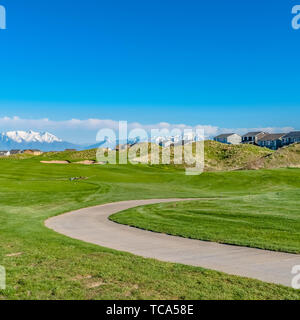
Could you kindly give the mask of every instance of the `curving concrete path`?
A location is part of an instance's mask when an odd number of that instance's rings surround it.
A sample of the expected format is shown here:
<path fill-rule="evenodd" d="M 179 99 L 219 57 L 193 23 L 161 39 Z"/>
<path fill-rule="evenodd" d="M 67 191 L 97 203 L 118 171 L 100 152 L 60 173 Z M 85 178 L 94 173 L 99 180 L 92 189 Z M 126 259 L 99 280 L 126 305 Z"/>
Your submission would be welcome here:
<path fill-rule="evenodd" d="M 195 266 L 200 266 L 206 268 L 221 271 L 230 274 L 248 277 L 258 279 L 267 282 L 291 286 L 291 281 L 294 276 L 291 272 L 294 265 L 300 265 L 300 255 L 276 252 L 237 246 L 227 245 L 210 242 L 189 239 L 146 231 L 108 221 L 108 217 L 113 214 L 133 207 L 150 204 L 190 200 L 197 200 L 195 199 L 155 199 L 153 200 L 139 200 L 119 202 L 101 205 L 72 212 L 51 218 L 44 223 L 47 227 L 57 232 L 76 239 L 114 249 L 127 252 L 148 258 L 154 258 L 162 261 L 178 263 Z"/>

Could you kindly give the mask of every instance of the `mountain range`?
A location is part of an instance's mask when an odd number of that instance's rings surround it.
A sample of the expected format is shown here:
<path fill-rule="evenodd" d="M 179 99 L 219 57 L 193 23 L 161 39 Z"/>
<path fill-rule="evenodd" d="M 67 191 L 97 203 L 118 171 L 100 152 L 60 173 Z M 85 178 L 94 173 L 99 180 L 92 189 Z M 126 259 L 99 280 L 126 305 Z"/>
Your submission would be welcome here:
<path fill-rule="evenodd" d="M 0 150 L 7 150 L 18 149 L 22 150 L 27 149 L 38 149 L 45 152 L 48 151 L 62 151 L 66 149 L 83 149 L 83 147 L 78 145 L 73 144 L 62 140 L 50 133 L 46 132 L 41 133 L 30 130 L 31 131 L 11 131 L 0 134 Z"/>
<path fill-rule="evenodd" d="M 12 131 L 0 133 L 0 150 L 5 151 L 16 149 L 20 150 L 31 149 L 36 149 L 40 150 L 44 152 L 53 151 L 63 151 L 66 149 L 74 149 L 78 150 L 95 149 L 100 147 L 104 147 L 114 149 L 117 145 L 128 144 L 132 145 L 142 141 L 139 140 L 139 138 L 134 139 L 125 141 L 118 141 L 114 142 L 107 139 L 92 145 L 87 146 L 74 144 L 63 140 L 52 134 L 48 132 L 36 132 L 31 130 L 29 131 Z M 175 144 L 181 143 L 183 137 L 187 141 L 197 141 L 197 137 L 193 135 L 188 137 L 176 136 L 172 137 L 170 136 L 156 137 L 152 139 L 152 142 L 164 146 L 168 146 L 171 144 Z"/>

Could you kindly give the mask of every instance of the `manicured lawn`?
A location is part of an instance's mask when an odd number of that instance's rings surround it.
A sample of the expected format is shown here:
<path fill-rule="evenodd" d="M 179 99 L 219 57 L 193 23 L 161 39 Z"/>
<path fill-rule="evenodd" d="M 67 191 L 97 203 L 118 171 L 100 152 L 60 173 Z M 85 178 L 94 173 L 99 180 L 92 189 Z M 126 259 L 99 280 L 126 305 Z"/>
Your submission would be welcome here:
<path fill-rule="evenodd" d="M 284 170 L 255 172 L 207 173 L 199 177 L 185 176 L 184 171 L 161 167 L 135 166 L 111 166 L 49 165 L 41 164 L 33 159 L 26 160 L 1 160 L 0 183 L 0 264 L 7 269 L 7 289 L 0 291 L 0 299 L 300 299 L 300 292 L 292 289 L 193 267 L 161 262 L 142 258 L 70 239 L 47 229 L 43 222 L 49 217 L 80 208 L 108 202 L 133 199 L 180 197 L 223 198 L 228 199 L 248 196 L 257 197 L 265 193 L 270 195 L 278 192 L 293 193 L 299 186 L 300 170 Z M 70 177 L 86 177 L 82 180 L 70 181 Z"/>
<path fill-rule="evenodd" d="M 294 253 L 300 253 L 300 189 L 296 189 L 292 191 L 263 193 L 258 195 L 231 197 L 220 199 L 205 199 L 198 201 L 180 203 L 162 204 L 148 206 L 135 208 L 116 214 L 110 217 L 114 221 L 148 230 L 190 238 L 251 247 Z"/>

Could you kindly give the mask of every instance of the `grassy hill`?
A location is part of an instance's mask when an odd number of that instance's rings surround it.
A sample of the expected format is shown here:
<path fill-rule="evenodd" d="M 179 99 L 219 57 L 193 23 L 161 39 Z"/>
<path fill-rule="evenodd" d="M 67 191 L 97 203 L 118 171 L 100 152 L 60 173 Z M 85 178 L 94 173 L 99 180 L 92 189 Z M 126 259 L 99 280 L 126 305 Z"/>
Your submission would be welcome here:
<path fill-rule="evenodd" d="M 244 169 L 249 170 L 265 169 L 288 168 L 300 168 L 300 143 L 283 147 L 275 151 L 269 150 L 269 149 L 251 145 L 227 145 L 211 141 L 205 141 L 205 158 L 206 171 L 217 171 L 221 170 L 223 171 Z"/>
<path fill-rule="evenodd" d="M 250 163 L 256 160 L 269 155 L 273 152 L 271 150 L 250 145 L 241 145 L 235 146 L 231 145 L 227 145 L 212 141 L 205 141 L 205 167 L 206 171 L 222 171 L 242 169 Z M 41 161 L 46 160 L 46 161 L 57 160 L 66 160 L 70 162 L 78 162 L 86 160 L 96 160 L 97 149 L 90 149 L 92 150 L 76 151 L 70 151 L 46 153 L 40 156 L 36 157 L 36 159 Z M 151 148 L 155 148 L 157 150 L 162 150 L 162 148 L 152 144 L 148 144 L 149 156 L 143 156 L 138 151 L 138 156 L 141 156 L 141 158 L 136 157 L 136 161 L 140 159 L 142 163 L 147 164 L 150 162 L 150 158 Z M 174 157 L 174 148 L 171 148 L 171 158 L 173 163 Z M 144 148 L 147 144 L 142 144 L 135 146 Z M 127 151 L 120 151 L 121 154 Z"/>
<path fill-rule="evenodd" d="M 294 145 L 287 146 L 280 149 L 275 152 L 271 153 L 270 155 L 257 160 L 252 163 L 248 166 L 249 169 L 274 168 L 281 168 L 285 167 L 298 168 L 300 167 L 300 144 L 292 144 Z"/>
<path fill-rule="evenodd" d="M 228 145 L 213 141 L 205 141 L 205 171 L 222 171 L 247 170 L 266 169 L 290 167 L 300 167 L 300 144 L 296 144 L 285 147 L 275 151 L 251 145 Z M 35 157 L 31 155 L 17 155 L 9 157 L 2 157 L 1 160 L 16 159 L 26 159 L 33 158 L 37 161 L 51 161 L 55 160 L 62 161 L 67 161 L 71 163 L 81 162 L 86 160 L 97 161 L 96 157 L 97 149 L 89 149 L 91 150 L 77 151 L 71 151 L 44 153 L 43 155 Z M 151 148 L 162 151 L 162 148 L 156 145 L 150 144 L 141 144 L 136 146 L 136 148 L 145 147 L 148 149 L 149 155 L 137 152 L 138 157 L 133 160 L 140 161 L 145 164 L 149 164 L 151 157 L 150 158 Z M 174 160 L 174 148 L 171 147 L 171 165 Z M 183 168 L 185 165 L 175 165 L 179 168 Z M 118 150 L 116 153 L 118 158 L 119 154 Z M 123 150 L 119 153 L 127 152 Z M 195 150 L 195 143 L 193 147 Z M 161 160 L 161 154 L 159 158 Z"/>
<path fill-rule="evenodd" d="M 213 141 L 208 140 L 204 142 L 205 161 L 205 171 L 228 171 L 245 169 L 248 165 L 254 161 L 267 157 L 273 153 L 271 150 L 251 145 L 228 145 Z M 171 164 L 173 164 L 176 159 L 175 155 L 181 154 L 176 150 L 180 147 L 176 146 L 171 148 Z M 142 163 L 149 163 L 151 158 L 150 155 L 145 155 L 141 157 Z M 149 153 L 151 152 L 151 148 L 155 148 L 155 150 L 164 150 L 156 145 L 149 145 Z M 193 144 L 193 152 L 195 155 L 196 144 L 202 144 L 203 142 L 198 142 Z M 183 167 L 185 166 L 176 165 L 176 167 Z M 155 158 L 157 159 L 157 155 Z M 161 161 L 161 155 L 160 158 Z"/>
<path fill-rule="evenodd" d="M 272 154 L 273 151 L 255 146 L 249 145 L 227 145 L 212 141 L 205 141 L 205 171 L 223 171 L 238 170 L 248 168 L 251 164 Z M 54 160 L 66 160 L 70 162 L 78 162 L 86 160 L 96 160 L 97 149 L 90 149 L 92 150 L 78 151 L 71 151 L 47 153 L 35 158 L 41 161 L 45 160 L 49 161 Z M 138 153 L 138 157 L 133 160 L 141 160 L 142 163 L 146 164 L 150 164 L 150 158 L 151 148 L 155 148 L 155 150 L 163 150 L 159 147 L 157 145 L 149 144 L 148 147 L 149 156 Z M 171 164 L 174 160 L 174 148 L 171 148 Z M 146 146 L 146 144 L 141 144 L 137 146 L 142 148 Z M 120 151 L 121 154 L 127 151 Z M 179 168 L 184 166 L 177 165 Z M 195 148 L 195 143 L 193 147 Z"/>
<path fill-rule="evenodd" d="M 283 147 L 275 151 L 269 150 L 269 149 L 251 145 L 226 145 L 211 141 L 206 141 L 205 150 L 205 155 L 206 171 L 213 171 L 224 170 L 222 171 L 241 169 L 251 170 L 264 169 L 289 168 L 300 168 L 300 143 Z"/>
<path fill-rule="evenodd" d="M 274 152 L 270 150 L 265 148 L 258 147 L 253 145 L 228 145 L 213 141 L 205 141 L 205 171 L 218 171 L 239 170 L 247 168 L 249 164 L 253 162 L 266 157 Z"/>
<path fill-rule="evenodd" d="M 45 153 L 40 156 L 36 157 L 41 161 L 62 160 L 65 160 L 71 162 L 77 162 L 87 160 L 96 160 L 96 155 L 97 149 L 89 149 L 91 150 L 77 151 L 73 151 L 53 152 Z"/>

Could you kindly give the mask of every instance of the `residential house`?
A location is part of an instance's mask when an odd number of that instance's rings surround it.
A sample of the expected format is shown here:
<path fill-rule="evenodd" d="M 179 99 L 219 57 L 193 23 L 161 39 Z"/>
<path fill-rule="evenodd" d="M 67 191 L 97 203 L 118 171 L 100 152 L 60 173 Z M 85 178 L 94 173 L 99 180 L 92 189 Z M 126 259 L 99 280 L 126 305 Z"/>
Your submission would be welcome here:
<path fill-rule="evenodd" d="M 117 151 L 121 151 L 130 149 L 132 147 L 138 143 L 139 142 L 130 142 L 132 143 L 122 144 L 118 144 L 115 149 Z"/>
<path fill-rule="evenodd" d="M 249 132 L 246 134 L 242 136 L 242 143 L 249 144 L 258 144 L 258 140 L 262 139 L 265 135 L 270 134 L 262 131 L 257 131 L 259 132 Z"/>
<path fill-rule="evenodd" d="M 10 152 L 8 151 L 0 151 L 0 156 L 9 156 L 10 154 Z"/>
<path fill-rule="evenodd" d="M 12 155 L 21 154 L 22 152 L 22 150 L 14 149 L 12 150 L 10 150 L 10 155 Z"/>
<path fill-rule="evenodd" d="M 240 144 L 242 141 L 242 137 L 240 135 L 233 133 L 230 133 L 226 134 L 222 134 L 215 137 L 214 140 L 215 141 L 222 143 L 229 144 L 235 144 L 233 145 Z"/>
<path fill-rule="evenodd" d="M 287 145 L 295 143 L 300 142 L 300 131 L 293 131 L 295 132 L 291 132 L 287 134 L 283 137 L 283 144 L 286 145 Z"/>
<path fill-rule="evenodd" d="M 43 154 L 43 152 L 39 150 L 35 149 L 28 149 L 23 151 L 24 154 L 28 154 L 36 156 Z"/>
<path fill-rule="evenodd" d="M 276 150 L 283 146 L 283 137 L 287 134 L 283 133 L 279 133 L 275 134 L 268 134 L 259 139 L 257 143 L 259 146 L 268 148 L 274 150 Z"/>

